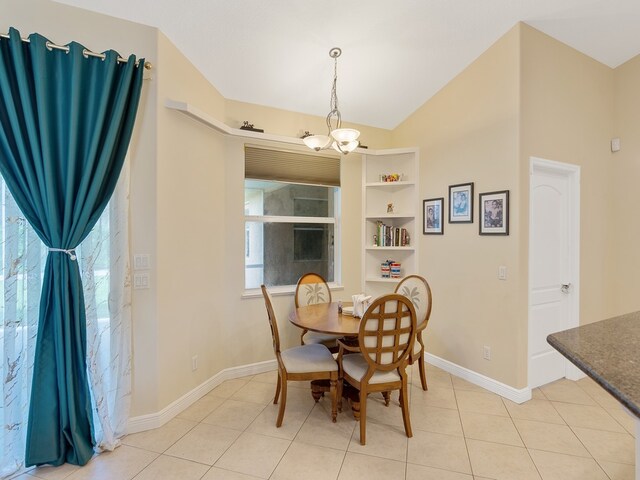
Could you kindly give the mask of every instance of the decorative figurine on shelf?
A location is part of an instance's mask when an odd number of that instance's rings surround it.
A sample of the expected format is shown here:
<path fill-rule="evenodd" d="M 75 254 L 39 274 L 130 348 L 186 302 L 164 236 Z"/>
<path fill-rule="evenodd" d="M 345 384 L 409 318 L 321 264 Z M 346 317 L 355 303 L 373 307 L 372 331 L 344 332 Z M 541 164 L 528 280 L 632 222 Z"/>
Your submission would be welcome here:
<path fill-rule="evenodd" d="M 264 133 L 264 131 L 265 130 L 261 129 L 254 128 L 254 124 L 250 124 L 248 121 L 244 121 L 242 127 L 241 125 L 240 129 L 245 130 L 262 133 Z"/>
<path fill-rule="evenodd" d="M 387 208 L 387 213 L 394 213 L 394 207 L 393 203 L 388 203 Z"/>
<path fill-rule="evenodd" d="M 373 246 L 378 246 L 378 235 L 374 234 L 373 237 Z"/>

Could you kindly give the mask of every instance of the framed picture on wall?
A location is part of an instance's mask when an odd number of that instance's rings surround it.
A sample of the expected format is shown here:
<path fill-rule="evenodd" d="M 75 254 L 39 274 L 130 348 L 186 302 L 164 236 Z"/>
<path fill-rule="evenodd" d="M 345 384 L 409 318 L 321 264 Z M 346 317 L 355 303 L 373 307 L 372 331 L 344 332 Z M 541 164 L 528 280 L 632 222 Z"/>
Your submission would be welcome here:
<path fill-rule="evenodd" d="M 429 199 L 423 201 L 423 234 L 443 234 L 443 211 L 444 197 Z"/>
<path fill-rule="evenodd" d="M 473 223 L 473 208 L 474 182 L 449 186 L 449 223 Z"/>
<path fill-rule="evenodd" d="M 509 235 L 509 190 L 501 191 L 482 193 L 479 196 L 480 209 L 479 230 L 480 235 Z"/>

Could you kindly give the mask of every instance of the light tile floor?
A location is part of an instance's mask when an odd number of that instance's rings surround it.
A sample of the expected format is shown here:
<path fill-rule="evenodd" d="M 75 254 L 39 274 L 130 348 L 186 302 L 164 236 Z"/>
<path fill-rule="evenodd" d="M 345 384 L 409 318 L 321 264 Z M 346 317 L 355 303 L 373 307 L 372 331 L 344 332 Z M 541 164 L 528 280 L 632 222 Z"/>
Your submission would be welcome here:
<path fill-rule="evenodd" d="M 161 428 L 127 436 L 117 450 L 97 456 L 83 468 L 71 466 L 37 468 L 17 478 L 21 480 L 103 480 L 236 480 L 267 479 L 410 480 L 537 479 L 550 480 L 633 479 L 635 455 L 634 423 L 614 399 L 588 378 L 575 382 L 561 380 L 534 390 L 532 400 L 519 405 L 431 366 L 427 366 L 429 389 L 426 393 L 420 387 L 416 365 L 411 370 L 410 402 L 413 438 L 406 438 L 396 394 L 387 408 L 380 395 L 373 395 L 368 399 L 367 446 L 360 446 L 357 424 L 346 407 L 335 425 L 330 421 L 328 397 L 314 404 L 307 383 L 290 382 L 284 422 L 281 428 L 274 427 L 278 406 L 271 403 L 275 391 L 276 371 L 225 382 Z"/>

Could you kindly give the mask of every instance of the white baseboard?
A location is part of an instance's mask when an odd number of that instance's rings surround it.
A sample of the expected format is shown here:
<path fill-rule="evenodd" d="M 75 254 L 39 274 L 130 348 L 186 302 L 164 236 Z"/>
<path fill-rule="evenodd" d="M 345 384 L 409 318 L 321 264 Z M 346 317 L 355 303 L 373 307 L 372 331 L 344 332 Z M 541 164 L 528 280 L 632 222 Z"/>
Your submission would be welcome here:
<path fill-rule="evenodd" d="M 425 361 L 445 371 L 510 400 L 517 403 L 522 403 L 531 399 L 531 389 L 527 387 L 522 389 L 517 389 L 502 383 L 476 372 L 431 354 L 425 352 Z"/>
<path fill-rule="evenodd" d="M 565 377 L 570 380 L 577 381 L 587 376 L 585 374 L 577 367 L 573 364 L 568 361 L 567 360 L 567 365 L 566 370 Z"/>
<path fill-rule="evenodd" d="M 190 406 L 223 382 L 227 380 L 253 375 L 275 370 L 277 369 L 277 361 L 274 359 L 267 361 L 225 369 L 219 372 L 215 375 L 158 412 L 130 418 L 127 425 L 127 434 L 135 433 L 160 427 Z"/>
<path fill-rule="evenodd" d="M 223 382 L 228 380 L 262 373 L 278 369 L 276 359 L 267 361 L 225 369 L 215 375 L 158 412 L 130 418 L 127 425 L 127 433 L 130 434 L 161 427 Z M 517 403 L 523 403 L 531 398 L 531 389 L 527 388 L 521 389 L 516 389 L 495 380 L 431 354 L 425 352 L 425 361 L 430 364 L 499 395 Z"/>

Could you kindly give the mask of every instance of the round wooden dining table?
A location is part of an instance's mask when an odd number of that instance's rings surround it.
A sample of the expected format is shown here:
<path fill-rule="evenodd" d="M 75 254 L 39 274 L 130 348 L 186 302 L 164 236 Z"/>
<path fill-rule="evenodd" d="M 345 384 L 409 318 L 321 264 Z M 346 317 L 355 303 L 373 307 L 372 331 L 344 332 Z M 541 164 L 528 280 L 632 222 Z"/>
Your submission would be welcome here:
<path fill-rule="evenodd" d="M 359 331 L 360 319 L 346 313 L 338 313 L 338 302 L 332 302 L 299 307 L 290 312 L 289 319 L 291 323 L 301 328 L 316 332 L 344 336 L 345 340 L 357 343 L 357 338 Z M 359 392 L 348 384 L 345 384 L 342 391 L 344 398 L 348 400 L 355 418 L 360 419 L 360 403 Z M 312 395 L 316 402 L 325 392 L 329 391 L 329 382 L 322 380 L 313 380 L 311 384 Z M 352 306 L 352 302 L 344 302 L 345 307 Z"/>
<path fill-rule="evenodd" d="M 290 313 L 289 318 L 291 323 L 301 328 L 316 332 L 329 334 L 340 335 L 347 337 L 357 337 L 359 329 L 360 319 L 347 314 L 338 312 L 338 302 L 331 302 L 304 306 L 296 308 Z M 344 306 L 350 306 L 350 303 L 345 303 Z"/>

